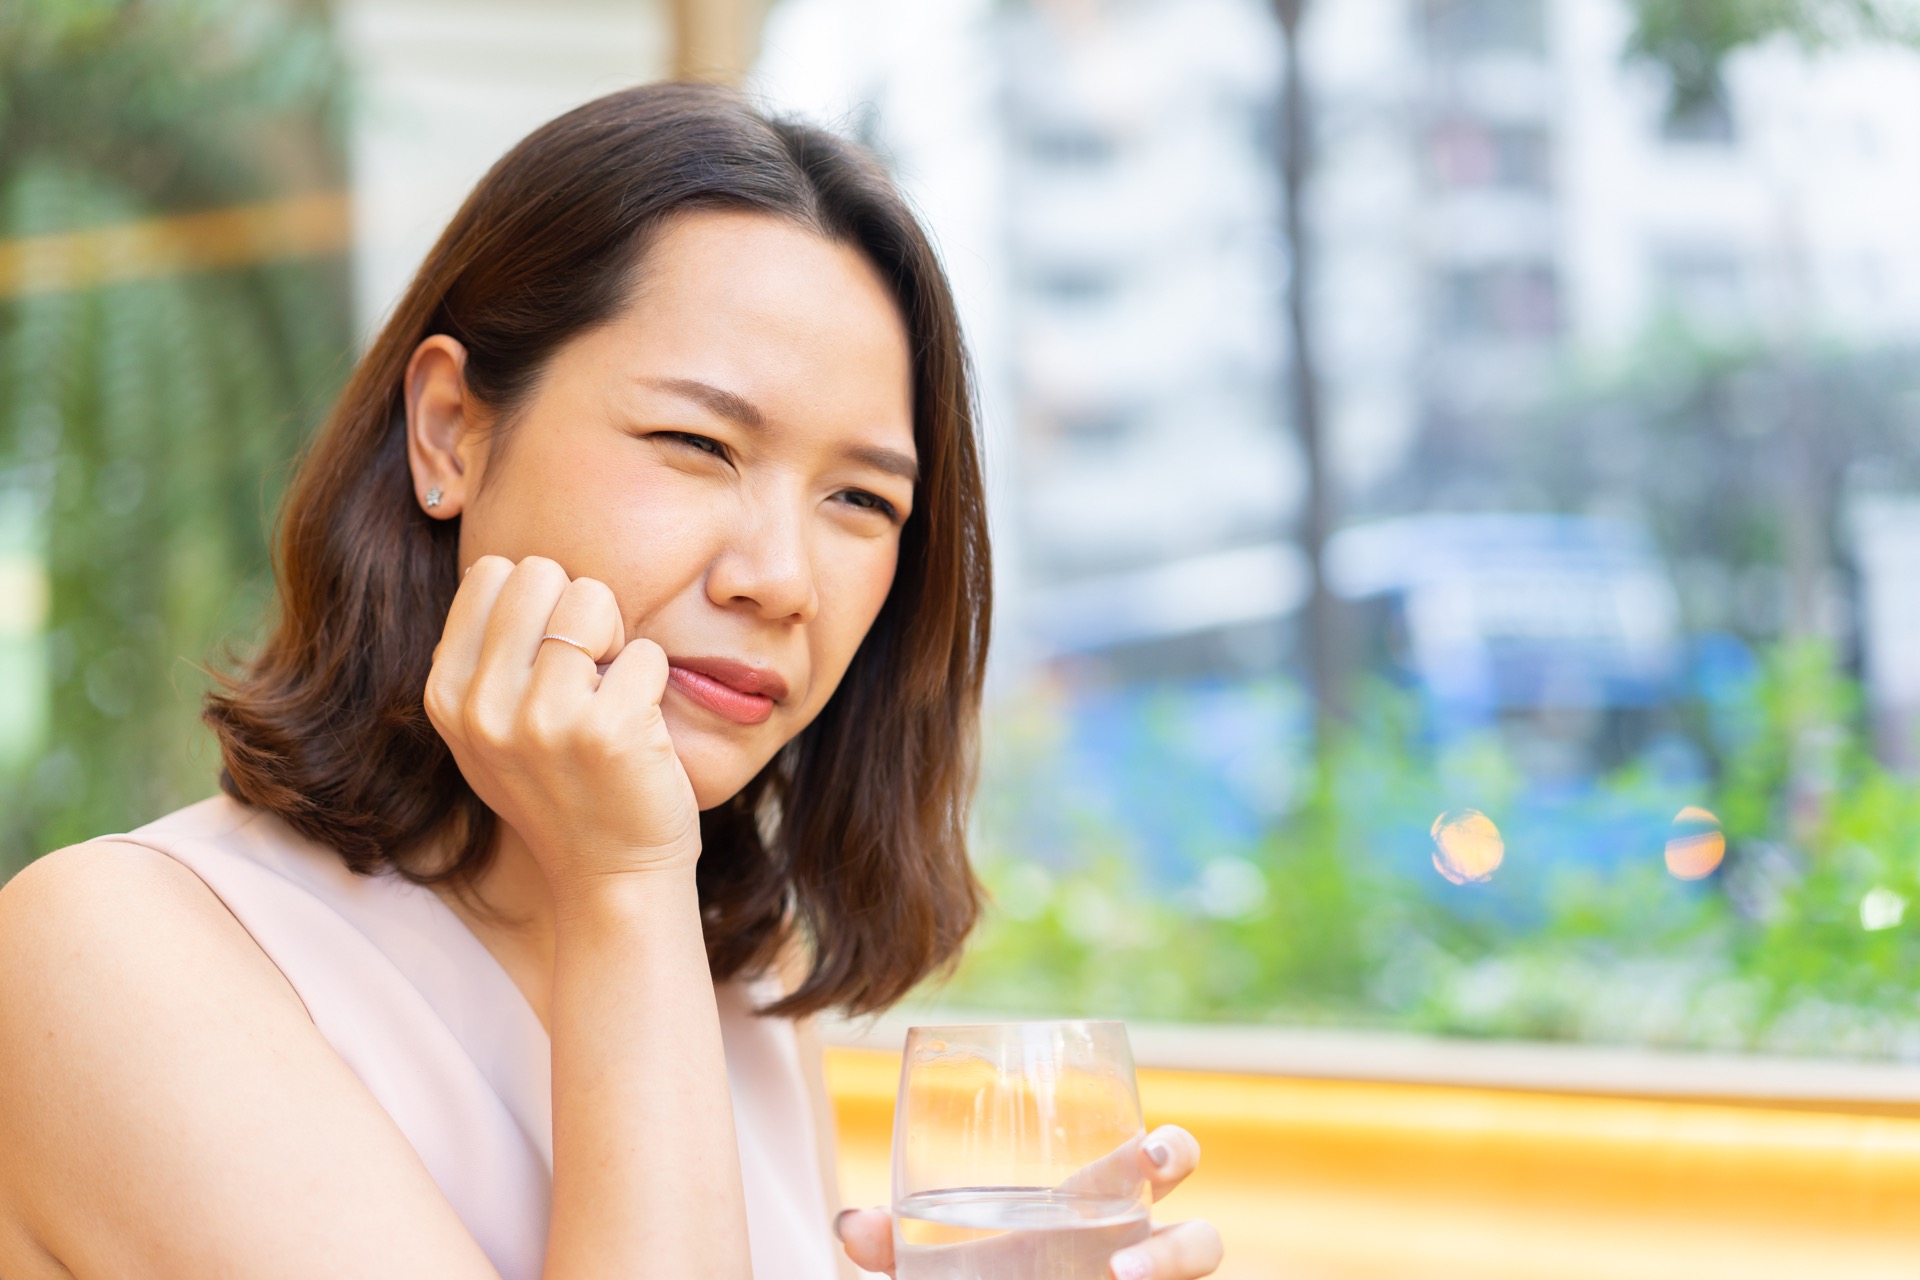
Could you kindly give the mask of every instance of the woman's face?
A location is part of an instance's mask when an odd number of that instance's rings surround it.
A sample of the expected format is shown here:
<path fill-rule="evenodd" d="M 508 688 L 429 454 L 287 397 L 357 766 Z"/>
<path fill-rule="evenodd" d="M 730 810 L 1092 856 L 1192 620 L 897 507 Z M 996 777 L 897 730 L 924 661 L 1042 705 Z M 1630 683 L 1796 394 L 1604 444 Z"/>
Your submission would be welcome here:
<path fill-rule="evenodd" d="M 630 638 L 650 637 L 672 664 L 662 711 L 701 808 L 729 799 L 814 718 L 834 690 L 889 592 L 916 475 L 907 335 L 891 292 L 861 252 L 770 216 L 702 211 L 665 227 L 645 259 L 635 300 L 616 320 L 576 338 L 557 352 L 504 439 L 489 439 L 488 422 L 458 384 L 459 346 L 435 337 L 416 354 L 408 386 L 417 482 L 446 492 L 436 515 L 459 514 L 462 567 L 485 555 L 551 557 L 572 576 L 599 579 L 614 590 Z M 437 414 L 446 453 L 431 450 Z"/>

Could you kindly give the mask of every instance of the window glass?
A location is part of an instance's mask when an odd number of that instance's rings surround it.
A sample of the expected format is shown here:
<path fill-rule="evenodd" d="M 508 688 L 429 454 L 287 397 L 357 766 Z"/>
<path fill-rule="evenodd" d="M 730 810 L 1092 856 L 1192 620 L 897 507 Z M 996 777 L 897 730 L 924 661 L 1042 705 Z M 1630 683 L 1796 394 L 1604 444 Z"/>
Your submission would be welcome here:
<path fill-rule="evenodd" d="M 1920 54 L 1847 42 L 1810 54 L 1778 41 L 1734 50 L 1680 110 L 1668 90 L 1704 65 L 1670 42 L 1664 65 L 1630 48 L 1637 9 L 1575 0 L 1400 0 L 1384 6 L 1307 5 L 1301 43 L 1312 150 L 1288 221 L 1281 32 L 1255 0 L 1002 4 L 976 48 L 998 78 L 989 102 L 898 70 L 897 137 L 936 114 L 980 149 L 897 150 L 903 175 L 945 174 L 922 188 L 958 262 L 991 261 L 971 296 L 981 370 L 1016 390 L 987 411 L 989 438 L 1014 465 L 997 498 L 1009 529 L 1001 700 L 989 710 L 977 856 L 1002 905 L 944 999 L 985 1008 L 1314 1023 L 1621 1043 L 1886 1056 L 1911 1052 L 1900 973 L 1920 952 L 1907 904 L 1919 893 L 1920 644 L 1907 584 L 1920 569 L 1920 160 L 1910 120 Z M 801 43 L 765 50 L 762 83 L 803 105 Z M 887 37 L 899 48 L 975 38 L 931 18 Z M 788 20 L 825 23 L 850 0 L 783 0 Z M 994 198 L 937 202 L 959 187 Z"/>
<path fill-rule="evenodd" d="M 1427 31 L 1436 56 L 1455 57 L 1494 53 L 1542 54 L 1546 52 L 1546 17 L 1544 0 L 1425 0 L 1424 6 Z"/>

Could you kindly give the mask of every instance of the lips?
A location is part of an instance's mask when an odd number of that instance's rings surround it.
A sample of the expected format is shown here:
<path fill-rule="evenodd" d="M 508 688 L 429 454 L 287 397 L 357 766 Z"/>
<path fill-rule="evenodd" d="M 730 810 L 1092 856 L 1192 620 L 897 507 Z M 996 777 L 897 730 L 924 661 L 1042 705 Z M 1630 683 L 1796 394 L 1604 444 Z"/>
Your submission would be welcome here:
<path fill-rule="evenodd" d="M 765 722 L 771 715 L 777 701 L 787 696 L 788 688 L 785 680 L 776 672 L 729 659 L 713 658 L 669 658 L 668 684 L 697 704 L 732 722 L 743 725 L 755 725 Z"/>

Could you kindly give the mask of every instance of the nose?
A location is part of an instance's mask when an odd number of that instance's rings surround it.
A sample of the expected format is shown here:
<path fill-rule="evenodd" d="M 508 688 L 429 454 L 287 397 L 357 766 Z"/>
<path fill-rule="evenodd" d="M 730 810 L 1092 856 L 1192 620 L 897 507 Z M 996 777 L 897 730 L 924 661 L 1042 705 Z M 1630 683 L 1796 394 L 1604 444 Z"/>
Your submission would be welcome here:
<path fill-rule="evenodd" d="M 805 623 L 817 616 L 819 605 L 805 518 L 795 504 L 762 501 L 743 512 L 709 570 L 706 581 L 709 598 L 721 608 L 749 608 L 769 621 Z"/>

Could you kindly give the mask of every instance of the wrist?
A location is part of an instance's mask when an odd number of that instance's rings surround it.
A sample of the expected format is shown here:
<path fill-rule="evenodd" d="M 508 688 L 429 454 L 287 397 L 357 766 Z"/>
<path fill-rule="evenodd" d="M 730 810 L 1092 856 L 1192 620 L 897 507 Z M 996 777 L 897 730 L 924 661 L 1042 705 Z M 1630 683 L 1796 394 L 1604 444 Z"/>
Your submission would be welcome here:
<path fill-rule="evenodd" d="M 586 924 L 603 921 L 624 922 L 636 916 L 656 914 L 662 907 L 691 906 L 697 914 L 698 898 L 696 875 L 698 847 L 689 851 L 613 871 L 591 871 L 573 875 L 551 885 L 557 925 Z"/>

